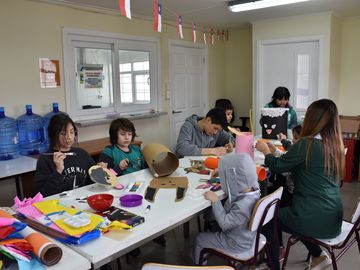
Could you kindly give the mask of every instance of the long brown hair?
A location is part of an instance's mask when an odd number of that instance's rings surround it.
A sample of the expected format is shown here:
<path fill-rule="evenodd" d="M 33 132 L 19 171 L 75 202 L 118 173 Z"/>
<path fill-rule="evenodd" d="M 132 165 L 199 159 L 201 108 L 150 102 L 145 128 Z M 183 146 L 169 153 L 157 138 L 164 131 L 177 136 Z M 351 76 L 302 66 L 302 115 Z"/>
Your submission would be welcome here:
<path fill-rule="evenodd" d="M 344 147 L 341 130 L 338 112 L 336 105 L 332 100 L 326 99 L 321 99 L 312 103 L 307 109 L 301 134 L 301 137 L 313 137 L 318 134 L 321 135 L 324 152 L 324 164 L 326 172 L 328 175 L 332 172 L 340 179 L 342 179 L 344 171 L 345 161 Z M 311 140 L 309 140 L 306 156 L 306 163 L 311 151 Z"/>

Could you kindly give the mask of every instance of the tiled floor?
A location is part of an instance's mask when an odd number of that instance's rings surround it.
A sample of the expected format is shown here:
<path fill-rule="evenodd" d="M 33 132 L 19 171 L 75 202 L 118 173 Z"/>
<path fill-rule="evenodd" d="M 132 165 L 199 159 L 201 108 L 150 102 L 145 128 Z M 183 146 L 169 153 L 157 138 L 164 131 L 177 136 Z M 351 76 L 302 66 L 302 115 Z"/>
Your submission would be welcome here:
<path fill-rule="evenodd" d="M 122 270 L 132 270 L 141 269 L 142 265 L 147 262 L 153 262 L 183 265 L 193 265 L 191 255 L 194 239 L 197 233 L 197 222 L 196 219 L 190 221 L 191 230 L 189 239 L 184 239 L 182 226 L 174 230 L 167 233 L 165 236 L 168 245 L 164 248 L 152 242 L 150 242 L 141 247 L 141 254 L 138 258 L 130 257 L 130 262 L 128 265 L 123 256 L 121 259 Z M 344 215 L 345 219 L 349 219 L 355 206 L 356 202 L 360 196 L 360 182 L 353 182 L 351 183 L 344 183 L 342 189 L 344 209 Z M 360 257 L 358 248 L 355 243 L 351 248 L 338 262 L 338 270 L 356 270 L 360 269 Z M 297 244 L 291 249 L 287 269 L 294 270 L 306 269 L 305 261 L 307 253 L 305 248 L 301 243 Z M 225 264 L 225 262 L 216 258 L 210 258 L 208 265 L 218 265 Z M 118 269 L 114 262 L 111 264 L 113 269 Z M 287 236 L 286 235 L 285 240 L 286 242 Z"/>

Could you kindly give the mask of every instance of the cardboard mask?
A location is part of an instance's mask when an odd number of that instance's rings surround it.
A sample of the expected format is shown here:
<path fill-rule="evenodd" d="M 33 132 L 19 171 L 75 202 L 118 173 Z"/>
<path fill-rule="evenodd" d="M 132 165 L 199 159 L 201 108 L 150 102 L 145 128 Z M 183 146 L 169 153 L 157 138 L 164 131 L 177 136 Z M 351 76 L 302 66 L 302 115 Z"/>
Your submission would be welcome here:
<path fill-rule="evenodd" d="M 267 139 L 272 139 L 276 140 L 279 133 L 287 134 L 288 112 L 289 108 L 262 108 L 261 111 L 261 118 L 260 122 L 262 129 L 262 138 Z"/>
<path fill-rule="evenodd" d="M 175 201 L 177 202 L 182 200 L 185 196 L 186 191 L 188 187 L 188 178 L 186 177 L 164 177 L 160 178 L 156 178 L 152 180 L 151 181 L 145 193 L 145 199 L 149 201 L 150 202 L 154 202 L 156 194 L 160 188 L 172 189 L 176 189 L 176 196 Z"/>

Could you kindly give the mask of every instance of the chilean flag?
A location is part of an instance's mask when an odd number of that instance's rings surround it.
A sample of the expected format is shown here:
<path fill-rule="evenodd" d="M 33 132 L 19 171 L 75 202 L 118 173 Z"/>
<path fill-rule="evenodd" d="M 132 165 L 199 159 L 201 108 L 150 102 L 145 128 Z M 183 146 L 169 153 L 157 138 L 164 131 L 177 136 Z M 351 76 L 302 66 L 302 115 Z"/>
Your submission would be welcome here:
<path fill-rule="evenodd" d="M 177 22 L 177 31 L 181 39 L 185 38 L 183 37 L 182 22 L 182 16 L 176 16 L 178 17 L 177 20 L 178 24 Z"/>
<path fill-rule="evenodd" d="M 192 31 L 193 43 L 196 43 L 196 26 L 193 22 L 192 27 Z"/>
<path fill-rule="evenodd" d="M 126 16 L 127 18 L 131 19 L 130 1 L 131 0 L 119 0 L 119 6 L 122 16 Z"/>
<path fill-rule="evenodd" d="M 204 32 L 204 27 L 202 27 L 203 40 L 205 45 L 207 44 L 206 35 L 205 30 Z"/>
<path fill-rule="evenodd" d="M 154 30 L 158 32 L 161 32 L 162 28 L 162 8 L 161 4 L 158 4 L 158 0 L 154 0 Z"/>

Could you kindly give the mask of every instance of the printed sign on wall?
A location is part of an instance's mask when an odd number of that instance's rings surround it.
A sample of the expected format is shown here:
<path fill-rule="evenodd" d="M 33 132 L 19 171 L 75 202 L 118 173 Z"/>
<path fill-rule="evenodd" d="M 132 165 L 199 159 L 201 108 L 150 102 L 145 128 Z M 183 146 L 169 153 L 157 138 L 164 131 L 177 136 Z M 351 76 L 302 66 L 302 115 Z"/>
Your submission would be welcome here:
<path fill-rule="evenodd" d="M 60 75 L 59 60 L 51 60 L 47 58 L 39 58 L 40 78 L 40 82 L 41 88 L 55 88 L 60 86 Z"/>

